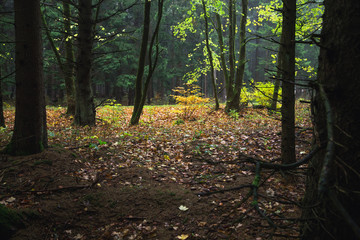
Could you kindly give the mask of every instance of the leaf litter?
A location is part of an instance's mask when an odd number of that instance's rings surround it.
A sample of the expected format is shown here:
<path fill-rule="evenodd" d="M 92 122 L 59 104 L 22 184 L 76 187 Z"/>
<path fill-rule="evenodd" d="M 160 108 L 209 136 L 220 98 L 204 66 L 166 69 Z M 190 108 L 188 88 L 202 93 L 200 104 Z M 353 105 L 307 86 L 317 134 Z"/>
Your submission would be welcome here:
<path fill-rule="evenodd" d="M 27 221 L 25 229 L 21 229 L 14 235 L 14 239 L 215 239 L 285 239 L 298 235 L 300 210 L 299 205 L 304 192 L 304 169 L 300 169 L 289 178 L 270 171 L 263 171 L 261 176 L 262 184 L 259 188 L 258 207 L 281 228 L 272 229 L 268 223 L 253 207 L 253 197 L 248 195 L 256 173 L 254 165 L 245 161 L 249 157 L 275 162 L 280 159 L 280 122 L 261 109 L 245 109 L 236 121 L 220 111 L 213 112 L 206 108 L 200 110 L 192 121 L 177 122 L 179 109 L 175 106 L 145 107 L 139 126 L 129 126 L 132 107 L 106 107 L 99 108 L 96 128 L 72 126 L 72 118 L 65 115 L 65 108 L 47 108 L 48 131 L 50 148 L 42 153 L 25 157 L 8 157 L 0 165 L 3 176 L 0 185 L 0 201 L 11 208 L 31 210 L 34 214 Z M 297 105 L 297 155 L 299 159 L 310 150 L 311 126 L 307 106 Z M 13 110 L 6 110 L 7 128 L 2 133 L 0 145 L 4 146 L 9 141 L 13 122 Z"/>

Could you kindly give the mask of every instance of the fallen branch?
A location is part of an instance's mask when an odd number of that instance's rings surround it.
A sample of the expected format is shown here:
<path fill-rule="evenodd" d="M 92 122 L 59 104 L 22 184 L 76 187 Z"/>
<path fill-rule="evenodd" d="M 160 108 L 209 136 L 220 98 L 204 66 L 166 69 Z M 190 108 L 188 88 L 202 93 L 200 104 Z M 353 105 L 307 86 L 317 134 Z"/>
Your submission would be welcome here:
<path fill-rule="evenodd" d="M 302 159 L 294 163 L 288 164 L 275 164 L 267 162 L 261 161 L 263 160 L 256 159 L 249 157 L 242 161 L 254 163 L 256 164 L 259 163 L 261 167 L 262 168 L 269 169 L 282 170 L 284 171 L 294 169 L 304 164 L 308 163 L 311 158 L 322 148 L 318 147 L 314 148 L 309 154 Z"/>

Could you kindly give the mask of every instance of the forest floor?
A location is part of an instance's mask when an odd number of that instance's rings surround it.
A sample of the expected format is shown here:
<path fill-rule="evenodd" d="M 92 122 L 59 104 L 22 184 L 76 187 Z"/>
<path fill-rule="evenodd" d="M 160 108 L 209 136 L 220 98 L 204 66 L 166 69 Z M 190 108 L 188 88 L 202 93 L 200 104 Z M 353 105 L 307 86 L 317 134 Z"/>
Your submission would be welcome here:
<path fill-rule="evenodd" d="M 49 148 L 42 153 L 24 157 L 1 156 L 0 167 L 0 203 L 15 209 L 26 210 L 25 225 L 14 234 L 12 239 L 103 239 L 257 239 L 289 239 L 298 237 L 301 212 L 299 208 L 304 192 L 306 165 L 288 174 L 264 168 L 256 178 L 254 159 L 275 163 L 279 163 L 281 127 L 278 114 L 269 115 L 265 109 L 244 109 L 241 113 L 228 116 L 221 111 L 214 112 L 206 107 L 196 109 L 189 121 L 181 121 L 179 117 L 184 111 L 178 106 L 146 106 L 139 126 L 128 126 L 132 108 L 115 105 L 97 108 L 97 126 L 92 128 L 86 127 L 81 128 L 71 125 L 72 119 L 65 115 L 65 109 L 52 107 L 47 108 Z M 296 143 L 297 158 L 301 159 L 309 152 L 312 135 L 308 106 L 297 104 Z M 6 109 L 5 114 L 8 127 L 0 131 L 0 146 L 5 146 L 10 139 L 14 118 L 14 109 Z"/>

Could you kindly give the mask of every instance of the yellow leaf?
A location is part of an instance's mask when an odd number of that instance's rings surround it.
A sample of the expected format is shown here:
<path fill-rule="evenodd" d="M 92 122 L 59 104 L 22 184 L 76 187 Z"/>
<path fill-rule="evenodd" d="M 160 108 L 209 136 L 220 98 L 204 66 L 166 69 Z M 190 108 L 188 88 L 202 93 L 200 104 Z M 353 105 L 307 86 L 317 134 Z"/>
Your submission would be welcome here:
<path fill-rule="evenodd" d="M 190 236 L 186 234 L 181 234 L 183 235 L 178 235 L 177 238 L 178 239 L 184 240 L 188 238 Z"/>

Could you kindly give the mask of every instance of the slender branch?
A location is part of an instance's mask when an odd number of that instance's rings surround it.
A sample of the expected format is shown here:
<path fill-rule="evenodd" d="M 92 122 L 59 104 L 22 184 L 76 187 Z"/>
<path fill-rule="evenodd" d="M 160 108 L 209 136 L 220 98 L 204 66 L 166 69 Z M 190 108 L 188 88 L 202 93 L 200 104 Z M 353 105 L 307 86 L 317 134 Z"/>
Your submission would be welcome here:
<path fill-rule="evenodd" d="M 329 190 L 329 181 L 330 177 L 331 167 L 333 164 L 335 154 L 334 135 L 333 128 L 334 124 L 333 119 L 333 115 L 329 100 L 322 85 L 319 85 L 319 93 L 324 105 L 326 114 L 326 120 L 327 136 L 328 140 L 327 142 L 326 151 L 324 159 L 324 163 L 321 172 L 318 185 L 318 190 L 320 195 L 321 195 Z"/>

